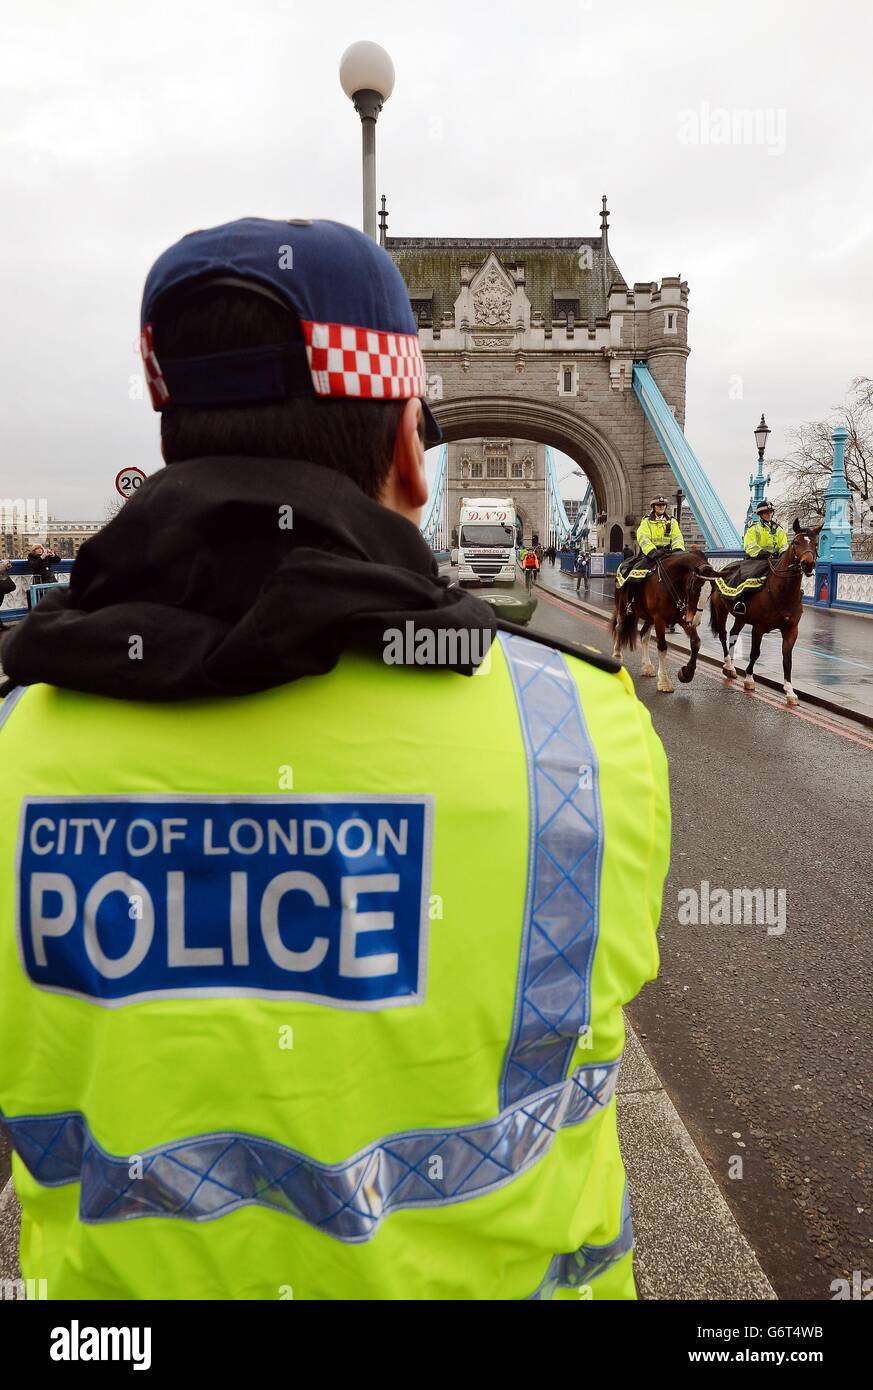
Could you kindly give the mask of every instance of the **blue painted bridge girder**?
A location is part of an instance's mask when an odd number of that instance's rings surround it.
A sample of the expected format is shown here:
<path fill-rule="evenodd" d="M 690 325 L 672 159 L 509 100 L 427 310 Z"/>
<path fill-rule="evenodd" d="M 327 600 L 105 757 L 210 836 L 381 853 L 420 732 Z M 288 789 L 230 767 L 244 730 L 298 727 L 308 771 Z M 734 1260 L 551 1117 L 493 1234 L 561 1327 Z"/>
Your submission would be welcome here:
<path fill-rule="evenodd" d="M 729 550 L 743 547 L 740 535 L 645 363 L 635 362 L 633 368 L 633 390 L 699 526 L 707 548 Z"/>

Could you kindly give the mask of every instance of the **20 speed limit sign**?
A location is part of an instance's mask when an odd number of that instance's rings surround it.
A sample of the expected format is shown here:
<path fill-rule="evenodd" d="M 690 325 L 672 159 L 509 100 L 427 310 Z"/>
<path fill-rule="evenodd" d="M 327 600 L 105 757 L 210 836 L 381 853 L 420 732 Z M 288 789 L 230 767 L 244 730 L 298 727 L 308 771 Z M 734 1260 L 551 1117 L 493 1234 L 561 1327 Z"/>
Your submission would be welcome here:
<path fill-rule="evenodd" d="M 123 499 L 128 499 L 142 484 L 146 479 L 147 475 L 140 469 L 136 467 L 128 467 L 123 469 L 115 476 L 115 489 Z"/>

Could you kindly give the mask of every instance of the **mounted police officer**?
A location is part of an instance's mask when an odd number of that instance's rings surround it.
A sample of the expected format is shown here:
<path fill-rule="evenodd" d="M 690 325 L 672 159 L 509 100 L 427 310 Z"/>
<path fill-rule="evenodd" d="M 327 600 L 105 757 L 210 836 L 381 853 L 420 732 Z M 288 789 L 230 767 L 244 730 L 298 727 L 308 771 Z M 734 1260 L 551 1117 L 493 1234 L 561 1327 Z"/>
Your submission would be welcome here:
<path fill-rule="evenodd" d="M 656 931 L 670 843 L 665 754 L 626 674 L 611 661 L 503 626 L 496 634 L 491 608 L 443 579 L 418 527 L 428 492 L 424 445 L 440 438 L 424 400 L 426 375 L 406 286 L 388 254 L 360 232 L 329 222 L 246 220 L 188 235 L 159 258 L 145 283 L 142 348 L 166 463 L 79 553 L 68 590 L 50 594 L 4 643 L 5 698 L 0 705 L 0 1099 L 22 1211 L 22 1269 L 60 1299 L 277 1299 L 449 1299 L 634 1298 L 630 1212 L 616 1129 L 615 1088 L 624 1039 L 622 1008 L 657 971 Z"/>
<path fill-rule="evenodd" d="M 731 610 L 736 615 L 745 615 L 748 598 L 764 585 L 771 570 L 771 562 L 788 549 L 789 541 L 784 529 L 776 520 L 774 505 L 765 498 L 756 507 L 757 520 L 750 523 L 744 535 L 745 558 L 725 567 L 716 583 L 723 596 L 730 602 Z"/>
<path fill-rule="evenodd" d="M 776 520 L 774 505 L 765 499 L 756 506 L 758 521 L 751 523 L 744 536 L 744 549 L 747 556 L 754 558 L 778 556 L 788 549 L 789 541 L 784 529 Z"/>
<path fill-rule="evenodd" d="M 636 534 L 639 549 L 630 559 L 622 561 L 616 574 L 616 587 L 621 588 L 628 584 L 637 584 L 649 576 L 660 556 L 675 551 L 684 551 L 685 545 L 681 530 L 676 519 L 668 515 L 668 500 L 659 494 L 651 500 L 649 512 L 639 523 Z"/>

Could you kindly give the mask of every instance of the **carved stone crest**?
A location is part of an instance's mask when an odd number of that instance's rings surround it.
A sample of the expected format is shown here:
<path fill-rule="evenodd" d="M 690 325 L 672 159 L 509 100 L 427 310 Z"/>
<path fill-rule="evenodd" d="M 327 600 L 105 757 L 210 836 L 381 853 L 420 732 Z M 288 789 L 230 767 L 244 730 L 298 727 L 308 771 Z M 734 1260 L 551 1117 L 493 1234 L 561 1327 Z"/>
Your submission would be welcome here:
<path fill-rule="evenodd" d="M 486 268 L 473 293 L 475 323 L 495 327 L 509 325 L 512 305 L 512 290 L 497 265 L 493 261 Z"/>

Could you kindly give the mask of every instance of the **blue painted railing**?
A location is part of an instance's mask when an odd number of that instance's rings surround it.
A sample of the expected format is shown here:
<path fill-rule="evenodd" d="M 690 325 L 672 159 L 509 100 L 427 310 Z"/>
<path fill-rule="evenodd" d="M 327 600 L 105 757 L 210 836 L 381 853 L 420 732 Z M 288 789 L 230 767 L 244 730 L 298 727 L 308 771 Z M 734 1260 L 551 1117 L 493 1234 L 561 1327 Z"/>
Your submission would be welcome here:
<path fill-rule="evenodd" d="M 28 610 L 26 604 L 26 594 L 34 579 L 30 566 L 25 560 L 12 560 L 9 575 L 18 582 L 16 591 L 5 598 L 0 606 L 0 622 L 14 621 L 25 616 Z M 72 570 L 74 561 L 70 559 L 63 559 L 53 566 L 53 572 L 58 575 L 67 574 Z"/>
<path fill-rule="evenodd" d="M 818 560 L 811 594 L 807 595 L 806 601 L 816 606 L 869 613 L 873 612 L 873 562 L 830 562 Z"/>
<path fill-rule="evenodd" d="M 707 549 L 734 549 L 741 546 L 741 537 L 670 409 L 645 363 L 635 362 L 633 368 L 633 389 L 648 421 L 701 530 Z"/>

